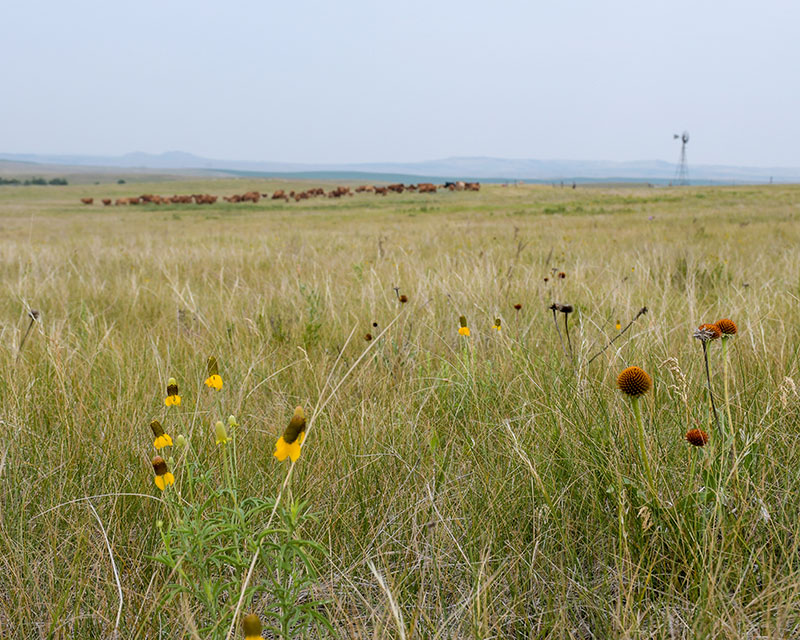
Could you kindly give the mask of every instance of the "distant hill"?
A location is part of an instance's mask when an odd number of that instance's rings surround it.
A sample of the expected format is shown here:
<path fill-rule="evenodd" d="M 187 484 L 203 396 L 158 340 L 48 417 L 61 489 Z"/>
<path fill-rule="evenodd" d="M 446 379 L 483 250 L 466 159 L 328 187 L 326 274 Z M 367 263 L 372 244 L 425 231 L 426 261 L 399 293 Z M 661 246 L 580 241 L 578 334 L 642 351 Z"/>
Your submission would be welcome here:
<path fill-rule="evenodd" d="M 28 163 L 27 171 L 36 170 L 36 165 L 68 167 L 92 167 L 95 171 L 117 169 L 142 171 L 163 170 L 211 175 L 228 174 L 258 176 L 314 177 L 343 178 L 349 176 L 379 179 L 375 174 L 411 178 L 452 179 L 552 181 L 556 180 L 601 181 L 648 181 L 661 183 L 673 180 L 676 173 L 676 164 L 659 160 L 650 160 L 623 162 L 544 159 L 510 159 L 483 157 L 456 157 L 426 161 L 401 163 L 395 162 L 335 164 L 309 164 L 266 161 L 262 162 L 236 161 L 205 158 L 188 153 L 173 151 L 160 154 L 137 152 L 114 156 L 25 154 L 0 153 L 0 162 L 13 163 Z M 742 182 L 763 183 L 772 179 L 777 182 L 800 182 L 800 168 L 782 167 L 748 167 L 717 165 L 689 165 L 689 175 L 691 182 Z"/>

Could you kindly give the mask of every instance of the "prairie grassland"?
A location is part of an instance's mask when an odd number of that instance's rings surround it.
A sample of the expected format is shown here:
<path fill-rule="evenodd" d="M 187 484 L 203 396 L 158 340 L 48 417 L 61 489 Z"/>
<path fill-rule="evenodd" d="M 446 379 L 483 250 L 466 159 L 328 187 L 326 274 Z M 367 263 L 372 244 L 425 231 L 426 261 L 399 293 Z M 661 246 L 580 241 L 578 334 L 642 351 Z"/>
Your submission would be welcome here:
<path fill-rule="evenodd" d="M 223 478 L 213 424 L 234 414 L 239 494 L 275 499 L 290 469 L 271 454 L 297 404 L 314 420 L 281 501 L 305 501 L 312 514 L 295 534 L 322 547 L 311 555 L 319 574 L 297 599 L 313 601 L 332 628 L 309 632 L 309 637 L 412 638 L 786 638 L 800 635 L 800 400 L 797 394 L 800 317 L 800 188 L 792 186 L 665 189 L 568 189 L 486 186 L 479 192 L 208 206 L 83 207 L 77 198 L 164 193 L 229 193 L 276 188 L 272 183 L 229 181 L 1 189 L 0 194 L 0 393 L 0 637 L 24 638 L 142 638 L 225 638 L 239 592 L 191 584 L 153 558 L 163 552 L 162 529 L 176 525 L 174 505 L 190 503 L 185 458 L 174 452 L 176 484 L 162 493 L 153 485 L 151 420 L 158 418 L 173 438 L 183 433 L 214 484 Z M 726 421 L 720 341 L 709 343 L 711 380 L 726 440 L 709 412 L 701 344 L 691 336 L 699 323 L 735 319 L 740 332 L 729 344 L 730 426 Z M 629 365 L 640 365 L 654 379 L 641 407 L 654 486 L 647 485 L 630 404 L 616 388 L 616 375 Z M 548 307 L 554 301 L 573 304 L 569 334 L 575 357 L 567 358 Z M 203 385 L 207 356 L 216 355 L 225 385 L 218 394 Z M 587 362 L 643 307 L 649 311 L 591 365 Z M 267 618 L 274 604 L 267 589 L 242 606 Z M 253 572 L 252 584 L 268 584 L 278 573 L 266 555 Z M 165 386 L 175 376 L 183 399 L 180 409 L 164 407 Z M 695 450 L 682 437 L 693 426 L 711 433 L 709 445 Z M 215 567 L 219 580 L 241 584 L 241 567 Z M 31 307 L 40 312 L 20 353 Z M 457 333 L 462 313 L 472 333 L 467 339 Z M 193 588 L 211 593 L 212 607 L 194 596 Z M 218 611 L 219 625 L 206 624 L 209 611 Z M 248 540 L 238 541 L 248 564 Z"/>

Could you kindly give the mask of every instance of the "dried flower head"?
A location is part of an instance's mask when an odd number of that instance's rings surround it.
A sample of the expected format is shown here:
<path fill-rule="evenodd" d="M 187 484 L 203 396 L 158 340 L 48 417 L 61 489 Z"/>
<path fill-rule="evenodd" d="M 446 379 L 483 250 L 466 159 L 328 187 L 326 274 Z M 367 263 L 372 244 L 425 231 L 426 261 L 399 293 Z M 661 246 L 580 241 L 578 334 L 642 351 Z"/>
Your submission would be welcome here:
<path fill-rule="evenodd" d="M 513 305 L 514 309 L 518 311 L 521 310 L 522 306 L 522 304 L 521 303 L 517 303 Z"/>
<path fill-rule="evenodd" d="M 620 390 L 627 395 L 633 397 L 638 397 L 650 390 L 652 383 L 650 376 L 642 369 L 635 366 L 631 366 L 622 371 L 618 376 L 617 385 Z"/>
<path fill-rule="evenodd" d="M 370 333 L 366 333 L 364 337 L 366 341 L 370 342 L 373 338 L 372 334 Z"/>
<path fill-rule="evenodd" d="M 299 405 L 295 410 L 289 424 L 284 431 L 283 435 L 279 439 L 276 444 L 274 455 L 279 461 L 284 461 L 288 455 L 294 463 L 299 457 L 306 427 L 306 422 L 303 408 Z"/>
<path fill-rule="evenodd" d="M 403 304 L 407 303 L 408 302 L 408 298 L 407 295 L 403 294 L 399 296 L 399 301 Z"/>
<path fill-rule="evenodd" d="M 39 319 L 40 315 L 40 314 L 39 310 L 34 309 L 30 309 L 28 313 L 28 314 L 31 319 L 31 320 L 35 320 Z"/>
<path fill-rule="evenodd" d="M 377 322 L 373 322 L 372 324 L 373 328 L 377 328 L 378 327 L 378 323 Z"/>
<path fill-rule="evenodd" d="M 727 318 L 723 318 L 716 323 L 716 325 L 720 330 L 723 335 L 728 336 L 737 334 L 738 328 L 734 321 Z"/>
<path fill-rule="evenodd" d="M 259 617 L 255 614 L 252 613 L 245 616 L 242 620 L 242 626 L 245 636 L 245 640 L 263 640 L 261 635 L 262 631 L 262 625 Z"/>
<path fill-rule="evenodd" d="M 566 277 L 566 273 L 562 271 L 558 273 L 557 276 L 560 279 L 565 279 Z"/>
<path fill-rule="evenodd" d="M 701 429 L 695 428 L 690 430 L 685 434 L 685 438 L 687 442 L 696 447 L 703 447 L 707 443 L 709 439 L 709 435 Z"/>
<path fill-rule="evenodd" d="M 721 332 L 719 328 L 716 324 L 701 324 L 695 332 L 694 331 L 693 337 L 700 340 L 704 343 L 718 338 L 721 336 Z"/>
<path fill-rule="evenodd" d="M 544 279 L 543 279 L 545 283 L 549 282 L 549 277 L 544 277 Z"/>

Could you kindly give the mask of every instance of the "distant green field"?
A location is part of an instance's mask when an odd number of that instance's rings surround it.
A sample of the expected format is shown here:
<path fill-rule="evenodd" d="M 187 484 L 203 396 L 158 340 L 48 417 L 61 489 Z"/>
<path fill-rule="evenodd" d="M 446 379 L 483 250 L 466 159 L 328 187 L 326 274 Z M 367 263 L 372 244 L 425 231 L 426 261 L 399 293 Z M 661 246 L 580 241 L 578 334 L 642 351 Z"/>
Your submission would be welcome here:
<path fill-rule="evenodd" d="M 204 638 L 243 637 L 238 618 L 254 611 L 265 625 L 264 638 L 788 638 L 800 636 L 800 370 L 800 187 L 584 188 L 484 185 L 479 192 L 445 192 L 249 204 L 100 206 L 99 199 L 158 194 L 271 192 L 332 184 L 233 178 L 229 179 L 0 188 L 0 500 L 0 637 L 20 638 Z M 631 364 L 646 370 L 654 385 L 641 399 L 641 431 L 630 400 L 617 389 L 617 375 Z M 307 419 L 298 462 L 278 461 L 272 454 L 297 405 Z M 736 321 L 736 337 L 708 342 L 710 381 L 717 413 L 712 415 L 702 346 L 692 332 L 724 317 Z M 161 454 L 176 482 L 160 491 L 151 460 Z M 174 445 L 156 452 L 150 422 L 160 421 Z M 693 427 L 711 434 L 706 447 L 691 447 L 683 437 Z M 217 359 L 222 390 L 207 387 L 209 355 Z M 178 383 L 181 406 L 165 406 L 169 377 Z M 549 307 L 555 302 L 573 305 L 569 316 Z M 458 334 L 462 315 L 470 336 Z M 645 305 L 648 311 L 620 333 Z"/>

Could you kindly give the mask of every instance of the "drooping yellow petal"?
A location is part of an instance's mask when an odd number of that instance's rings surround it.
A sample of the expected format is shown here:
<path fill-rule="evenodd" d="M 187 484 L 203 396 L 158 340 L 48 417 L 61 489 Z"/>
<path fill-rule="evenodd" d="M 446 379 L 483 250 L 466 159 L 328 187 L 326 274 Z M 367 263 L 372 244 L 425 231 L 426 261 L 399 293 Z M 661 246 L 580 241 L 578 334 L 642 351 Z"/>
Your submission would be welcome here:
<path fill-rule="evenodd" d="M 221 390 L 223 383 L 221 376 L 217 374 L 215 374 L 208 377 L 205 381 L 205 383 L 208 387 L 218 389 L 216 390 Z"/>
<path fill-rule="evenodd" d="M 158 488 L 162 491 L 166 490 L 165 489 L 165 485 L 164 476 L 159 475 L 155 475 L 155 483 Z"/>
<path fill-rule="evenodd" d="M 468 327 L 464 326 L 459 328 L 459 334 L 463 336 L 469 337 L 470 335 L 470 331 Z"/>
<path fill-rule="evenodd" d="M 305 435 L 302 431 L 297 440 L 288 447 L 288 453 L 290 458 L 292 462 L 296 462 L 300 455 L 301 451 L 301 444 Z"/>
<path fill-rule="evenodd" d="M 164 481 L 166 485 L 174 485 L 175 480 L 174 476 L 171 472 L 167 472 L 164 476 Z"/>
<path fill-rule="evenodd" d="M 173 442 L 171 438 L 168 434 L 164 433 L 156 438 L 154 442 L 154 447 L 159 450 L 167 446 L 172 446 Z"/>
<path fill-rule="evenodd" d="M 169 407 L 170 406 L 180 406 L 181 402 L 181 397 L 178 395 L 170 395 L 165 398 L 165 405 Z"/>
<path fill-rule="evenodd" d="M 276 443 L 275 447 L 275 451 L 273 455 L 281 462 L 286 459 L 289 454 L 289 446 L 285 441 L 283 437 L 281 436 Z"/>

